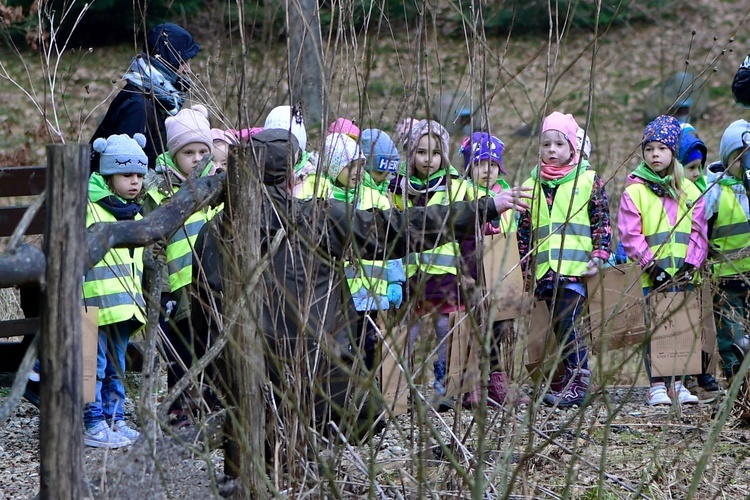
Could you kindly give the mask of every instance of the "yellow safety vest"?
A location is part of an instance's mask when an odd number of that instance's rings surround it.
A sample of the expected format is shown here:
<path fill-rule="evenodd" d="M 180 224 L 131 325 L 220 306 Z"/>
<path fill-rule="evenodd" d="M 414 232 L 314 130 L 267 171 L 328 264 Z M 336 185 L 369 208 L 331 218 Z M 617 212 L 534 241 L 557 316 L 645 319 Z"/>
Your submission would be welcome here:
<path fill-rule="evenodd" d="M 720 262 L 713 265 L 713 272 L 716 277 L 732 276 L 750 272 L 750 255 L 736 259 L 732 257 L 742 252 L 747 252 L 750 245 L 750 223 L 730 186 L 719 185 L 721 191 L 717 216 L 712 231 L 710 241 L 714 249 L 719 255 Z"/>
<path fill-rule="evenodd" d="M 499 228 L 502 233 L 505 234 L 517 231 L 515 216 L 516 212 L 510 210 L 506 210 L 499 216 Z M 482 190 L 469 181 L 468 201 L 473 201 L 485 196 L 493 196 L 499 193 L 489 192 Z M 504 184 L 502 189 L 507 189 L 510 187 Z"/>
<path fill-rule="evenodd" d="M 641 215 L 642 232 L 653 255 L 656 264 L 672 275 L 684 264 L 692 230 L 693 206 L 701 194 L 697 187 L 689 180 L 684 180 L 682 188 L 683 194 L 678 201 L 678 210 L 675 227 L 670 225 L 668 216 L 660 199 L 648 186 L 642 183 L 634 183 L 627 186 L 625 190 L 628 194 Z M 654 286 L 651 280 L 645 272 L 641 278 L 643 288 Z"/>
<path fill-rule="evenodd" d="M 414 276 L 420 269 L 424 274 L 438 275 L 449 274 L 458 275 L 461 264 L 460 257 L 460 245 L 456 242 L 450 242 L 422 252 L 409 254 L 407 258 L 406 274 L 407 278 Z M 427 206 L 438 205 L 444 205 L 468 199 L 468 183 L 461 179 L 451 178 L 448 184 L 435 191 L 427 202 Z M 394 195 L 394 203 L 403 210 L 404 204 L 403 195 Z M 412 202 L 408 200 L 408 207 L 413 206 Z M 447 191 L 450 185 L 449 197 Z"/>
<path fill-rule="evenodd" d="M 327 177 L 321 176 L 319 180 L 317 174 L 311 174 L 304 179 L 301 190 L 294 196 L 299 199 L 308 200 L 314 198 L 326 199 L 330 197 L 331 187 L 330 182 Z M 317 181 L 317 192 L 315 185 Z"/>
<path fill-rule="evenodd" d="M 85 274 L 83 286 L 83 296 L 85 305 L 99 308 L 98 317 L 99 326 L 107 325 L 135 319 L 142 324 L 146 324 L 145 311 L 146 304 L 142 292 L 143 266 L 143 247 L 133 248 L 113 248 L 93 267 Z M 87 204 L 87 214 L 86 223 L 87 227 L 97 222 L 116 222 L 115 216 L 99 205 L 90 201 Z M 143 218 L 137 214 L 136 220 Z"/>
<path fill-rule="evenodd" d="M 531 206 L 532 243 L 535 247 L 536 279 L 542 279 L 550 269 L 563 276 L 581 276 L 587 269 L 593 247 L 588 207 L 594 183 L 595 172 L 587 169 L 579 175 L 577 181 L 573 179 L 558 186 L 554 199 L 551 212 L 548 206 L 541 182 L 528 179 L 523 185 L 533 188 L 534 197 Z"/>

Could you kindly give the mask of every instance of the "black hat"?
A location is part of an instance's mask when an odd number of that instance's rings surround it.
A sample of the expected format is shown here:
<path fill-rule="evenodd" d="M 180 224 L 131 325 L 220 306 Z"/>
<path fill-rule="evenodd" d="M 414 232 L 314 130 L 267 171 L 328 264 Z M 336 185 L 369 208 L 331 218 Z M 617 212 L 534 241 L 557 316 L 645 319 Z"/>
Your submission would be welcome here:
<path fill-rule="evenodd" d="M 293 167 L 296 156 L 300 148 L 299 143 L 295 136 L 287 130 L 281 129 L 265 129 L 251 137 L 251 144 L 257 155 L 263 150 L 263 183 L 267 185 L 277 185 L 286 181 Z"/>
<path fill-rule="evenodd" d="M 195 42 L 191 34 L 179 25 L 171 23 L 164 23 L 156 26 L 147 34 L 147 46 L 145 52 L 151 57 L 157 56 L 174 69 L 178 68 L 182 63 L 187 61 L 196 56 L 200 50 L 200 46 Z"/>

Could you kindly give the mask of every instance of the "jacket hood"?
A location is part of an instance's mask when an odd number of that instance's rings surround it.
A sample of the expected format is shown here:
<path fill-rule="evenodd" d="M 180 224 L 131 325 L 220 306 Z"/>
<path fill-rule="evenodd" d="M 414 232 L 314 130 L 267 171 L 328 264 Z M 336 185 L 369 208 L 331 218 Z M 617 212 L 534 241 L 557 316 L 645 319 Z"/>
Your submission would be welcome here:
<path fill-rule="evenodd" d="M 171 23 L 164 23 L 158 25 L 151 29 L 147 35 L 147 44 L 144 51 L 151 57 L 158 57 L 162 59 L 173 68 L 178 68 L 182 62 L 186 62 L 196 56 L 201 49 L 195 41 L 190 33 L 179 25 Z"/>

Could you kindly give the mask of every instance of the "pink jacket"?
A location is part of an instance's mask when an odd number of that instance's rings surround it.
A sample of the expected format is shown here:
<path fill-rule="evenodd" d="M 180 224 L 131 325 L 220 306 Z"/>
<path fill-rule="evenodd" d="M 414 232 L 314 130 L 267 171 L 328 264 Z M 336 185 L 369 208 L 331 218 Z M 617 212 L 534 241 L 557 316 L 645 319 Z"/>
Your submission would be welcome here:
<path fill-rule="evenodd" d="M 643 269 L 653 260 L 653 254 L 642 232 L 641 215 L 628 193 L 624 191 L 621 198 L 618 216 L 618 226 L 621 242 L 627 255 L 632 260 L 638 262 Z M 698 267 L 705 261 L 708 252 L 707 229 L 707 222 L 705 216 L 704 201 L 702 197 L 695 202 L 693 211 L 692 226 L 685 262 Z M 678 205 L 676 200 L 668 197 L 660 197 L 659 199 L 663 205 L 669 221 L 673 227 L 676 222 Z M 629 175 L 627 179 L 626 186 L 636 183 L 645 183 L 642 179 Z"/>

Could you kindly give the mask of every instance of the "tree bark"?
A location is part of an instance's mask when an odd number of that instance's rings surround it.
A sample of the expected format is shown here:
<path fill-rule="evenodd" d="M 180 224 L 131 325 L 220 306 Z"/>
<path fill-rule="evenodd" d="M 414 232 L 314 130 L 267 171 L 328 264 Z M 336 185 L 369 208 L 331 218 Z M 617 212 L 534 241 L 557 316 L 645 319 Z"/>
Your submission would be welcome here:
<path fill-rule="evenodd" d="M 38 247 L 28 244 L 21 244 L 16 248 L 6 252 L 0 259 L 0 288 L 36 283 L 40 283 L 43 279 L 45 275 L 45 266 L 46 266 L 44 254 Z"/>
<path fill-rule="evenodd" d="M 304 112 L 304 117 L 308 127 L 319 127 L 323 119 L 324 101 L 327 97 L 324 79 L 324 68 L 319 10 L 317 0 L 287 0 L 287 31 L 289 38 L 289 77 L 292 105 L 302 102 Z"/>
<path fill-rule="evenodd" d="M 252 148 L 245 147 L 238 150 L 238 157 L 230 158 L 226 208 L 229 220 L 226 230 L 231 232 L 226 241 L 223 289 L 227 295 L 224 304 L 225 329 L 228 333 L 229 345 L 225 351 L 229 392 L 227 396 L 231 409 L 225 424 L 226 441 L 224 446 L 226 475 L 239 479 L 235 498 L 266 497 L 264 451 L 266 439 L 265 424 L 266 420 L 263 387 L 265 379 L 265 366 L 263 334 L 259 324 L 262 295 L 262 284 L 251 289 L 247 286 L 255 269 L 261 264 L 261 235 L 260 228 L 262 196 L 259 174 L 264 160 L 254 156 Z"/>
<path fill-rule="evenodd" d="M 44 245 L 47 263 L 45 304 L 41 321 L 41 373 L 40 458 L 41 465 L 40 498 L 81 498 L 85 496 L 84 486 L 82 417 L 83 387 L 81 296 L 83 276 L 83 256 L 85 252 L 85 207 L 90 148 L 88 144 L 47 145 L 47 215 Z"/>

